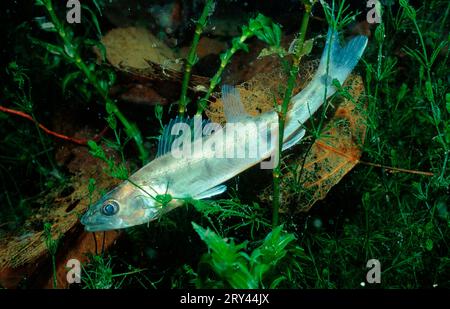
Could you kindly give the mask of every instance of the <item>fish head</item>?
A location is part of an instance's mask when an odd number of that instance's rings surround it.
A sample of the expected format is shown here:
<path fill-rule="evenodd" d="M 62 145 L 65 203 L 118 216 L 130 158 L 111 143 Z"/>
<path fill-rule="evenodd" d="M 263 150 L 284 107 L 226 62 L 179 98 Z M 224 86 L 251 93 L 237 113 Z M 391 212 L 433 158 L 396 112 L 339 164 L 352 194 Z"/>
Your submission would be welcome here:
<path fill-rule="evenodd" d="M 112 230 L 125 228 L 149 222 L 158 218 L 162 207 L 158 202 L 142 189 L 133 184 L 128 181 L 126 181 L 103 196 L 101 199 L 91 206 L 81 219 L 81 223 L 85 226 L 85 230 L 90 232 Z"/>

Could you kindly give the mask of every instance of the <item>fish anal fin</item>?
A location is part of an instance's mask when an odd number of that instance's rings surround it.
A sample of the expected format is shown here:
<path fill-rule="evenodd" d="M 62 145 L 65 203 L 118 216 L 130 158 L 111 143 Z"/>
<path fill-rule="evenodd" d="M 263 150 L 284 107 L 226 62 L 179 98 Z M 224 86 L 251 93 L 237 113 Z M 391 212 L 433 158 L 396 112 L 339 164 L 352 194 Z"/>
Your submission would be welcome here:
<path fill-rule="evenodd" d="M 283 143 L 282 151 L 284 151 L 299 143 L 304 136 L 306 132 L 303 128 L 292 135 L 287 141 Z"/>
<path fill-rule="evenodd" d="M 198 199 L 204 199 L 208 198 L 221 194 L 226 191 L 227 188 L 226 185 L 220 185 L 209 189 L 194 196 L 191 198 Z"/>

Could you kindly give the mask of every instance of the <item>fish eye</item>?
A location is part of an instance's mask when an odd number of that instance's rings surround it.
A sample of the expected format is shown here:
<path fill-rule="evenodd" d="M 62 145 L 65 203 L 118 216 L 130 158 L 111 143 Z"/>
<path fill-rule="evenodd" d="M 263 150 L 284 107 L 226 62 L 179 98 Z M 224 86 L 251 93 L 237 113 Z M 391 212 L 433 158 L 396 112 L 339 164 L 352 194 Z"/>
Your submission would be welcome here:
<path fill-rule="evenodd" d="M 102 213 L 107 216 L 111 216 L 116 214 L 119 210 L 119 203 L 113 200 L 109 200 L 104 203 L 102 207 Z"/>

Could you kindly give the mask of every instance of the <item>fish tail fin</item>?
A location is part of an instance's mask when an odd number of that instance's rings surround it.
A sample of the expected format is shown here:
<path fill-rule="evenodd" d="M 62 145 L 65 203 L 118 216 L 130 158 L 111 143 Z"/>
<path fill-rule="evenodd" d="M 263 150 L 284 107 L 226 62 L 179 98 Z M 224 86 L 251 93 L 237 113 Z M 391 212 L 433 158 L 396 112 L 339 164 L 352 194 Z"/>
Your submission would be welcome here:
<path fill-rule="evenodd" d="M 345 46 L 340 46 L 338 33 L 330 28 L 327 35 L 327 40 L 315 78 L 322 78 L 322 83 L 328 83 L 327 86 L 331 86 L 334 79 L 336 79 L 342 84 L 343 84 L 358 62 L 362 55 L 367 45 L 368 40 L 366 36 L 359 35 L 350 40 Z M 328 76 L 328 78 L 324 78 L 324 76 Z"/>
<path fill-rule="evenodd" d="M 318 69 L 310 83 L 299 93 L 291 98 L 292 108 L 288 114 L 289 121 L 286 126 L 285 131 L 285 135 L 287 139 L 291 138 L 293 134 L 297 133 L 302 125 L 308 120 L 310 116 L 316 112 L 323 103 L 325 91 L 327 98 L 334 94 L 336 90 L 332 83 L 335 78 L 342 84 L 344 83 L 360 59 L 367 45 L 368 40 L 366 36 L 356 36 L 343 46 L 340 45 L 338 34 L 335 30 L 329 29 L 325 46 Z"/>

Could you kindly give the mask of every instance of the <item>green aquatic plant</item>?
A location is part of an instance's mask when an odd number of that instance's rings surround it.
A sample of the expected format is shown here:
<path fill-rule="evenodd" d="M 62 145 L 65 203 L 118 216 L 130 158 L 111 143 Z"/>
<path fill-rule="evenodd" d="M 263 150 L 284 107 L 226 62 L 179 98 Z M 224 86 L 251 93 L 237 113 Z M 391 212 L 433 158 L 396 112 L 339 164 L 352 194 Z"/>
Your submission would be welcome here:
<path fill-rule="evenodd" d="M 253 240 L 255 236 L 260 230 L 270 226 L 269 222 L 265 217 L 264 211 L 259 204 L 255 202 L 250 205 L 243 203 L 237 198 L 233 198 L 231 199 L 213 201 L 195 200 L 190 200 L 189 203 L 206 218 L 215 231 L 223 235 L 226 235 L 231 232 L 246 228 L 250 228 L 250 236 Z"/>
<path fill-rule="evenodd" d="M 281 38 L 281 30 L 279 26 L 271 21 L 271 19 L 259 13 L 255 18 L 251 18 L 247 25 L 242 26 L 241 31 L 241 35 L 232 39 L 231 47 L 220 55 L 220 63 L 219 68 L 215 74 L 211 79 L 209 87 L 203 97 L 198 100 L 197 105 L 197 115 L 200 115 L 208 105 L 208 101 L 212 93 L 221 81 L 221 77 L 225 68 L 230 62 L 235 53 L 241 50 L 248 52 L 249 47 L 246 43 L 247 40 L 255 36 L 259 39 L 267 44 L 274 49 L 280 48 Z"/>
<path fill-rule="evenodd" d="M 277 152 L 279 157 L 282 151 L 284 136 L 284 129 L 289 103 L 291 99 L 294 86 L 298 75 L 301 58 L 310 52 L 305 47 L 305 40 L 310 16 L 312 9 L 316 2 L 316 1 L 308 2 L 310 1 L 305 1 L 304 5 L 305 11 L 303 16 L 299 33 L 299 38 L 294 43 L 293 62 L 289 71 L 289 75 L 282 103 L 277 106 L 278 120 L 278 147 Z M 273 171 L 273 207 L 272 224 L 274 228 L 279 224 L 280 190 L 281 164 L 280 157 Z"/>
<path fill-rule="evenodd" d="M 186 62 L 184 70 L 184 74 L 182 83 L 181 94 L 179 104 L 179 114 L 182 118 L 186 110 L 186 107 L 190 100 L 187 97 L 187 92 L 192 69 L 192 68 L 198 61 L 198 56 L 196 53 L 197 46 L 199 42 L 202 33 L 207 23 L 207 19 L 212 13 L 214 9 L 215 4 L 213 0 L 207 0 L 205 4 L 201 15 L 196 24 L 195 32 L 192 41 L 188 55 L 186 59 Z"/>
<path fill-rule="evenodd" d="M 56 261 L 56 256 L 59 242 L 59 238 L 53 238 L 52 233 L 52 225 L 49 223 L 45 223 L 44 226 L 44 235 L 45 244 L 49 253 L 51 257 L 52 266 L 53 282 L 53 288 L 57 288 L 57 282 Z"/>
<path fill-rule="evenodd" d="M 447 169 L 448 159 L 450 154 L 449 141 L 449 127 L 450 123 L 442 120 L 441 116 L 442 112 L 436 101 L 435 94 L 436 85 L 432 78 L 431 70 L 436 61 L 439 54 L 446 45 L 448 49 L 448 41 L 443 41 L 438 44 L 432 43 L 433 47 L 433 51 L 430 56 L 426 46 L 421 28 L 418 23 L 416 10 L 411 6 L 407 0 L 400 0 L 400 4 L 404 10 L 407 16 L 412 22 L 419 38 L 421 50 L 419 51 L 407 47 L 403 48 L 408 55 L 420 64 L 421 70 L 424 70 L 426 73 L 423 91 L 424 97 L 430 102 L 431 114 L 430 122 L 435 126 L 437 135 L 436 137 L 442 147 L 444 158 L 443 164 L 441 171 L 440 178 L 443 179 Z M 442 130 L 442 126 L 447 133 L 445 136 Z M 421 75 L 421 81 L 423 80 Z"/>
<path fill-rule="evenodd" d="M 106 111 L 116 117 L 125 128 L 125 132 L 130 138 L 134 140 L 140 155 L 140 159 L 145 163 L 148 158 L 148 153 L 144 146 L 141 134 L 137 126 L 128 120 L 125 116 L 119 109 L 114 101 L 109 95 L 109 89 L 115 81 L 115 75 L 110 71 L 104 76 L 104 71 L 100 70 L 95 62 L 88 62 L 82 58 L 81 52 L 81 48 L 86 45 L 92 46 L 93 45 L 98 47 L 102 53 L 102 57 L 105 58 L 105 50 L 100 42 L 89 40 L 81 40 L 74 36 L 74 32 L 62 22 L 57 15 L 51 0 L 36 0 L 36 5 L 43 6 L 46 10 L 51 22 L 46 24 L 45 30 L 52 32 L 57 33 L 60 39 L 59 45 L 49 43 L 38 40 L 34 40 L 35 43 L 44 47 L 51 53 L 59 56 L 69 63 L 75 66 L 78 70 L 66 76 L 63 82 L 63 89 L 65 89 L 70 82 L 82 76 L 84 77 L 84 82 L 89 84 L 100 96 L 104 100 Z M 95 25 L 98 25 L 94 14 L 92 14 Z"/>
<path fill-rule="evenodd" d="M 0 114 L 1 127 L 0 152 L 0 181 L 2 188 L 0 198 L 8 207 L 0 207 L 0 217 L 11 227 L 18 227 L 31 213 L 30 205 L 39 197 L 39 193 L 48 191 L 66 184 L 67 178 L 61 170 L 52 154 L 53 145 L 49 137 L 41 131 L 39 120 L 42 116 L 39 112 L 34 96 L 34 83 L 30 77 L 31 71 L 16 61 L 11 61 L 5 69 L 6 77 L 2 89 L 4 103 L 2 103 Z M 34 178 L 39 180 L 32 183 L 27 183 L 29 178 Z M 21 177 L 15 176 L 16 170 L 21 170 Z M 24 122 L 18 115 L 27 118 Z M 3 104 L 10 104 L 4 107 Z M 23 189 L 27 187 L 27 192 Z"/>
<path fill-rule="evenodd" d="M 88 289 L 118 289 L 122 288 L 124 284 L 129 277 L 143 272 L 145 269 L 135 269 L 129 265 L 129 271 L 121 273 L 114 273 L 112 260 L 112 256 L 94 255 L 89 255 L 89 262 L 82 266 L 83 275 L 82 276 L 83 288 Z"/>
<path fill-rule="evenodd" d="M 90 149 L 90 153 L 95 157 L 103 161 L 109 166 L 107 171 L 110 176 L 117 179 L 124 180 L 128 179 L 129 174 L 127 168 L 123 162 L 118 164 L 115 162 L 114 158 L 108 157 L 102 147 L 98 145 L 95 141 L 88 141 L 88 145 Z"/>
<path fill-rule="evenodd" d="M 381 287 L 392 288 L 442 287 L 447 285 L 444 268 L 449 266 L 448 251 L 449 226 L 448 221 L 448 195 L 444 192 L 449 188 L 448 168 L 442 168 L 445 164 L 444 148 L 437 139 L 431 107 L 424 93 L 427 73 L 418 62 L 410 62 L 396 53 L 398 46 L 410 41 L 410 37 L 405 37 L 404 31 L 417 31 L 415 26 L 407 17 L 403 9 L 396 10 L 392 7 L 385 7 L 382 22 L 375 31 L 375 39 L 366 54 L 364 75 L 367 105 L 367 135 L 364 147 L 364 156 L 371 161 L 412 170 L 434 171 L 434 177 L 426 177 L 415 174 L 393 173 L 381 168 L 359 166 L 334 189 L 320 206 L 326 208 L 322 211 L 312 211 L 303 226 L 292 223 L 302 236 L 298 239 L 314 262 L 305 275 L 312 287 L 329 288 L 342 288 L 371 286 L 365 280 L 367 270 L 364 263 L 375 257 L 381 261 Z M 415 8 L 419 28 L 426 26 L 428 30 L 426 37 L 440 38 L 441 42 L 445 42 L 447 38 L 437 31 L 447 18 L 445 14 L 435 20 L 433 11 L 438 8 L 444 12 L 448 10 L 449 4 L 442 1 L 429 1 Z M 441 108 L 440 119 L 443 128 L 449 114 L 443 108 L 448 87 L 443 86 L 442 80 L 446 78 L 443 70 L 449 57 L 447 51 L 436 58 L 436 62 L 432 68 L 433 90 Z M 443 44 L 435 41 L 433 46 Z M 427 51 L 435 49 L 428 45 Z M 410 46 L 415 46 L 413 37 Z M 419 41 L 419 54 L 422 48 Z M 429 38 L 424 42 L 432 42 Z"/>
<path fill-rule="evenodd" d="M 39 123 L 35 115 L 35 105 L 33 101 L 32 94 L 32 85 L 30 79 L 26 73 L 26 69 L 22 67 L 15 62 L 10 62 L 7 68 L 7 72 L 11 77 L 15 85 L 15 90 L 11 91 L 14 94 L 11 94 L 10 98 L 19 109 L 25 113 L 31 116 L 35 126 L 39 139 L 42 149 L 46 149 L 49 148 L 49 143 L 46 137 L 42 133 L 39 127 Z M 45 151 L 45 153 L 48 163 L 53 170 L 48 172 L 60 178 L 62 177 L 59 172 L 54 160 L 50 155 L 49 151 Z"/>
<path fill-rule="evenodd" d="M 288 260 L 288 268 L 301 267 L 298 261 L 293 263 L 296 259 L 300 260 L 305 258 L 303 250 L 294 244 L 295 238 L 294 234 L 287 234 L 282 231 L 282 226 L 275 227 L 265 238 L 259 246 L 254 249 L 251 253 L 246 253 L 245 250 L 248 246 L 248 241 L 236 245 L 233 239 L 230 240 L 224 239 L 209 229 L 205 229 L 198 225 L 192 222 L 193 227 L 199 236 L 208 246 L 209 252 L 202 257 L 199 267 L 209 266 L 218 277 L 217 279 L 207 278 L 203 278 L 199 274 L 197 280 L 197 287 L 212 286 L 222 288 L 228 287 L 244 289 L 267 288 L 275 288 L 281 285 L 286 278 L 284 274 L 285 269 L 279 267 Z M 199 269 L 198 274 L 207 272 L 205 269 Z"/>

